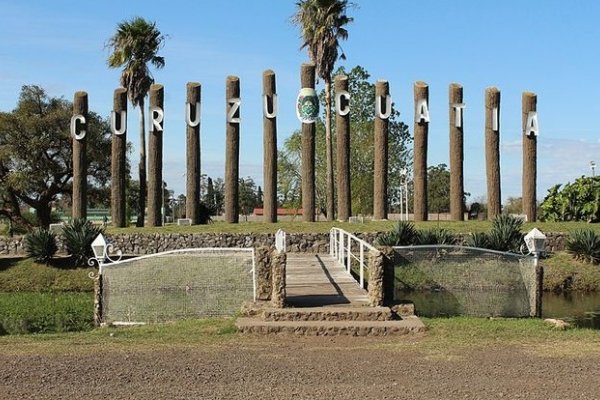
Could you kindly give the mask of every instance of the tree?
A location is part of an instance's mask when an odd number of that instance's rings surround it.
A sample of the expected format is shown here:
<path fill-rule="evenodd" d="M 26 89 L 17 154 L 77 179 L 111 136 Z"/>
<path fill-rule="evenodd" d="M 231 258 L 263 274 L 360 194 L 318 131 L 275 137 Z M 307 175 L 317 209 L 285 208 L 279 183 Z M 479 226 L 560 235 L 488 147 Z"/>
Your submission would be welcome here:
<path fill-rule="evenodd" d="M 72 103 L 62 98 L 50 98 L 42 87 L 32 85 L 23 87 L 16 107 L 11 113 L 0 113 L 0 214 L 19 224 L 30 225 L 23 217 L 21 210 L 22 204 L 35 209 L 39 224 L 47 228 L 51 221 L 51 206 L 63 197 L 71 197 L 71 180 L 73 176 L 71 136 L 69 129 L 72 112 Z M 101 188 L 106 186 L 110 176 L 110 158 L 106 157 L 111 147 L 109 122 L 95 113 L 89 112 L 87 124 L 89 185 Z"/>
<path fill-rule="evenodd" d="M 547 194 L 540 206 L 541 210 L 541 220 L 550 222 L 563 221 L 577 221 L 600 222 L 600 176 L 590 177 L 583 176 L 576 179 L 574 183 L 567 183 L 561 188 L 561 184 L 556 185 L 549 189 Z"/>
<path fill-rule="evenodd" d="M 446 164 L 442 163 L 435 166 L 428 167 L 427 179 L 428 183 L 427 193 L 429 209 L 433 212 L 440 213 L 448 213 L 450 210 L 450 185 L 451 175 Z M 463 204 L 461 208 L 466 209 L 466 198 L 471 194 L 467 192 L 463 192 L 462 200 Z"/>
<path fill-rule="evenodd" d="M 503 208 L 503 212 L 510 214 L 522 214 L 523 212 L 523 201 L 522 197 L 508 197 L 508 198 L 504 207 Z"/>
<path fill-rule="evenodd" d="M 127 21 L 123 21 L 118 24 L 116 33 L 108 40 L 106 47 L 111 48 L 112 52 L 109 56 L 107 61 L 110 68 L 123 68 L 120 79 L 120 84 L 127 89 L 129 99 L 134 107 L 139 107 L 140 160 L 139 165 L 139 175 L 140 189 L 137 226 L 143 226 L 147 187 L 146 178 L 146 151 L 145 128 L 145 113 L 144 108 L 145 98 L 154 80 L 148 67 L 148 63 L 159 69 L 164 67 L 165 59 L 157 54 L 159 50 L 164 44 L 165 37 L 156 27 L 155 22 L 149 22 L 139 16 Z"/>
<path fill-rule="evenodd" d="M 334 186 L 333 163 L 333 144 L 331 134 L 331 81 L 333 69 L 338 58 L 345 59 L 344 53 L 340 51 L 339 40 L 347 39 L 348 33 L 344 26 L 353 21 L 353 18 L 347 16 L 346 11 L 349 5 L 348 0 L 301 0 L 297 3 L 297 12 L 292 18 L 293 22 L 301 28 L 303 44 L 300 49 L 307 48 L 309 56 L 315 65 L 318 76 L 323 79 L 325 87 L 325 121 L 327 201 L 327 219 L 331 221 L 334 217 Z"/>
<path fill-rule="evenodd" d="M 242 214 L 246 217 L 247 222 L 247 216 L 253 212 L 254 208 L 258 206 L 259 202 L 257 190 L 257 186 L 252 178 L 248 176 L 248 177 L 239 179 L 239 208 Z"/>
<path fill-rule="evenodd" d="M 370 75 L 364 68 L 357 66 L 347 73 L 344 68 L 339 68 L 335 74 L 346 74 L 349 78 L 349 91 L 353 96 L 350 110 L 351 138 L 350 154 L 352 209 L 356 213 L 371 214 L 373 207 L 373 168 L 374 152 L 373 145 L 375 85 L 369 82 Z M 409 145 L 411 138 L 406 125 L 399 120 L 399 112 L 393 111 L 389 121 L 389 160 L 388 167 L 389 181 L 388 200 L 391 208 L 400 203 L 400 192 L 402 185 L 400 174 L 402 168 L 410 169 L 411 161 Z M 296 130 L 284 143 L 284 148 L 279 152 L 278 171 L 278 187 L 280 202 L 284 207 L 298 207 L 300 200 L 300 172 L 301 132 Z M 318 207 L 324 210 L 326 189 L 325 144 L 323 135 L 317 135 L 316 146 L 316 198 Z M 317 123 L 317 132 L 324 132 L 323 123 Z M 322 92 L 321 101 L 325 100 Z"/>

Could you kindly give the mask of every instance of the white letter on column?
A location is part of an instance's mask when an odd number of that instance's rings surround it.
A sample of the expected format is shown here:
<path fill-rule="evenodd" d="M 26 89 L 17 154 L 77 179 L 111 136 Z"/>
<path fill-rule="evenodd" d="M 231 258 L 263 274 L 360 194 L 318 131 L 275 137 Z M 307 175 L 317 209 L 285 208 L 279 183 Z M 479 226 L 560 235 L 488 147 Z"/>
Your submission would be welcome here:
<path fill-rule="evenodd" d="M 426 99 L 419 99 L 418 104 L 417 102 L 416 113 L 415 118 L 417 123 L 424 122 L 429 122 L 430 120 L 427 102 Z"/>
<path fill-rule="evenodd" d="M 463 111 L 465 107 L 465 103 L 457 103 L 452 105 L 455 111 L 455 127 L 457 128 L 461 128 L 463 123 Z"/>
<path fill-rule="evenodd" d="M 499 114 L 497 106 L 492 109 L 492 130 L 494 131 L 498 131 L 499 129 Z"/>
<path fill-rule="evenodd" d="M 336 94 L 336 109 L 337 113 L 341 116 L 345 116 L 346 115 L 350 112 L 350 108 L 349 104 L 350 100 L 350 93 L 346 91 L 340 91 L 340 92 Z M 347 104 L 346 105 L 343 109 L 341 108 L 342 104 L 342 98 L 346 99 Z"/>
<path fill-rule="evenodd" d="M 196 102 L 195 105 L 195 117 L 193 121 L 191 120 L 192 108 L 191 110 L 192 106 L 191 103 L 186 103 L 186 122 L 189 127 L 195 127 L 199 125 L 200 121 L 200 102 Z"/>
<path fill-rule="evenodd" d="M 164 119 L 164 114 L 163 110 L 159 107 L 154 106 L 150 108 L 150 125 L 153 126 L 155 131 L 162 132 L 163 128 L 162 123 Z"/>
<path fill-rule="evenodd" d="M 120 135 L 124 134 L 127 128 L 127 115 L 126 111 L 123 110 L 119 112 L 121 125 L 119 129 L 116 128 L 116 112 L 114 111 L 111 112 L 111 132 L 115 135 Z"/>
<path fill-rule="evenodd" d="M 227 114 L 227 122 L 230 123 L 240 123 L 240 117 L 234 117 L 239 108 L 241 103 L 241 99 L 239 98 L 234 98 L 226 100 L 231 107 L 228 113 Z"/>
<path fill-rule="evenodd" d="M 77 129 L 77 122 L 79 121 L 80 124 L 85 124 L 86 120 L 84 116 L 80 114 L 72 116 L 70 126 L 70 132 L 73 137 L 77 140 L 82 140 L 86 135 L 86 130 L 81 130 L 78 134 Z"/>
<path fill-rule="evenodd" d="M 272 111 L 268 111 L 268 97 L 267 95 L 263 95 L 263 114 L 266 118 L 271 119 L 275 118 L 277 116 L 278 106 L 277 98 L 277 94 L 273 94 L 272 97 Z"/>
<path fill-rule="evenodd" d="M 530 135 L 538 136 L 539 131 L 538 124 L 537 112 L 535 111 L 529 111 L 526 126 L 526 133 L 525 131 L 526 136 L 532 136 Z"/>
<path fill-rule="evenodd" d="M 376 98 L 375 104 L 376 112 L 376 116 L 380 118 L 381 119 L 387 119 L 391 116 L 392 110 L 392 99 L 390 95 L 386 95 L 386 112 L 384 115 L 382 112 L 382 97 L 380 96 Z"/>

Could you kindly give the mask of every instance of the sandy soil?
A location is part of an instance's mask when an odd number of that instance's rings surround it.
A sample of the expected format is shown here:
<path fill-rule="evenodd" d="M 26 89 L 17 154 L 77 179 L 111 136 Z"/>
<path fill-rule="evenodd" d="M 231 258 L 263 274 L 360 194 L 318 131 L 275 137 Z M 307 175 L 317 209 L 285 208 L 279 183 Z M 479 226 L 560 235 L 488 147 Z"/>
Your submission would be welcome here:
<path fill-rule="evenodd" d="M 414 350 L 409 346 L 394 346 L 394 339 L 306 337 L 251 337 L 237 336 L 222 343 L 198 347 L 164 346 L 134 350 L 123 349 L 92 353 L 76 351 L 69 355 L 0 355 L 0 399 L 297 399 L 568 399 L 600 399 L 600 352 L 573 358 L 558 355 L 549 356 L 522 346 L 498 347 L 457 352 L 435 352 L 419 350 L 417 341 Z"/>

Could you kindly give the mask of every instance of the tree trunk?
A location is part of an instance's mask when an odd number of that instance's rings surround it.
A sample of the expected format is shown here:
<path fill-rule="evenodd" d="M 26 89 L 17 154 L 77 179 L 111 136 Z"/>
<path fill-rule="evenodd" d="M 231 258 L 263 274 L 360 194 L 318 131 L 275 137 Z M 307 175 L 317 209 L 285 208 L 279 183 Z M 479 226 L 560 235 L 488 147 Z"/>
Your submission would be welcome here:
<path fill-rule="evenodd" d="M 522 113 L 523 141 L 523 159 L 522 190 L 523 212 L 527 217 L 527 222 L 534 222 L 537 220 L 536 199 L 537 169 L 537 135 L 532 133 L 528 135 L 528 128 L 527 124 L 529 115 L 529 112 L 537 112 L 537 97 L 534 93 L 526 92 L 522 94 Z"/>
<path fill-rule="evenodd" d="M 112 135 L 111 162 L 111 213 L 112 225 L 115 227 L 127 227 L 126 214 L 126 163 L 127 141 L 126 125 L 127 119 L 125 113 L 125 119 L 121 119 L 121 111 L 127 112 L 127 92 L 125 88 L 119 88 L 114 91 L 113 105 L 114 119 L 114 126 L 116 130 L 126 130 L 121 134 L 117 135 L 114 131 Z"/>
<path fill-rule="evenodd" d="M 335 216 L 334 197 L 334 186 L 333 163 L 333 147 L 331 131 L 331 78 L 324 79 L 325 89 L 325 121 L 326 155 L 326 172 L 327 188 L 326 193 L 327 221 L 333 221 Z"/>
<path fill-rule="evenodd" d="M 162 177 L 162 173 L 164 117 L 159 129 L 153 122 L 149 127 L 149 145 L 148 170 L 149 174 L 148 185 L 148 226 L 161 226 L 164 221 L 165 206 L 164 193 L 164 185 Z M 152 84 L 149 93 L 151 118 L 153 113 L 152 109 L 157 108 L 164 111 L 164 87 L 159 84 Z"/>
<path fill-rule="evenodd" d="M 387 97 L 389 94 L 389 85 L 388 81 L 382 80 L 376 81 L 375 90 L 376 102 L 379 102 L 381 115 L 376 112 L 374 126 L 374 175 L 373 220 L 384 220 L 388 218 L 388 200 L 387 196 L 388 176 L 388 146 L 389 124 L 389 116 L 392 111 L 387 109 Z M 388 116 L 383 119 L 382 116 Z"/>
<path fill-rule="evenodd" d="M 348 102 L 341 101 L 343 104 L 337 104 L 336 121 L 337 160 L 337 208 L 338 220 L 343 221 L 347 221 L 351 215 L 351 187 L 350 164 L 350 114 L 349 112 L 342 116 L 340 110 L 345 112 L 344 108 L 349 106 Z M 341 99 L 337 94 L 348 91 L 348 77 L 344 75 L 338 75 L 335 79 L 335 88 L 336 98 Z"/>
<path fill-rule="evenodd" d="M 86 153 L 87 141 L 87 135 L 82 133 L 88 128 L 88 96 L 86 92 L 75 92 L 73 106 L 73 116 L 82 115 L 86 121 L 75 126 L 76 134 L 83 134 L 81 138 L 72 137 L 73 149 L 73 177 L 72 218 L 87 218 L 87 157 Z"/>
<path fill-rule="evenodd" d="M 415 117 L 414 134 L 414 164 L 414 221 L 428 221 L 427 188 L 427 158 L 428 132 L 429 122 L 417 118 L 417 113 L 421 110 L 416 110 L 420 100 L 425 100 L 428 106 L 429 100 L 429 94 L 428 85 L 423 82 L 415 82 L 414 87 Z"/>
<path fill-rule="evenodd" d="M 226 132 L 226 153 L 225 176 L 225 221 L 229 223 L 239 223 L 239 147 L 240 123 L 227 121 Z M 226 82 L 226 97 L 227 101 L 226 112 L 229 117 L 231 109 L 234 105 L 231 100 L 240 98 L 240 79 L 236 76 L 228 76 Z M 232 117 L 235 119 L 240 117 L 239 107 Z"/>
<path fill-rule="evenodd" d="M 463 165 L 464 157 L 463 134 L 463 111 L 462 106 L 456 107 L 463 103 L 463 87 L 456 83 L 452 83 L 449 89 L 449 112 L 450 152 L 449 156 L 450 164 L 450 209 L 451 219 L 457 221 L 464 221 L 464 180 Z"/>
<path fill-rule="evenodd" d="M 264 99 L 266 108 L 263 114 L 263 131 L 264 164 L 263 168 L 264 180 L 264 192 L 263 199 L 264 221 L 270 223 L 277 222 L 277 119 L 276 114 L 270 117 L 266 115 L 267 112 L 275 114 L 276 108 L 276 81 L 275 72 L 268 70 L 263 73 L 263 95 L 267 97 Z"/>
<path fill-rule="evenodd" d="M 200 118 L 201 108 L 196 106 L 201 103 L 201 85 L 197 82 L 187 82 L 187 90 L 186 107 L 190 107 L 189 119 L 186 123 L 186 150 L 187 154 L 186 161 L 186 218 L 191 219 L 192 224 L 200 224 L 200 211 L 201 159 L 200 124 Z M 197 123 L 195 126 L 189 126 Z"/>
<path fill-rule="evenodd" d="M 315 123 L 302 123 L 302 196 L 303 218 L 303 222 L 315 222 Z M 301 69 L 301 88 L 315 88 L 315 64 L 302 64 Z"/>
<path fill-rule="evenodd" d="M 145 219 L 146 197 L 147 189 L 146 176 L 147 178 L 146 169 L 146 151 L 145 128 L 145 103 L 142 98 L 139 104 L 140 113 L 139 111 L 139 124 L 140 154 L 140 158 L 138 167 L 139 175 L 139 188 L 138 207 L 139 207 L 136 225 L 138 227 L 144 227 Z"/>
<path fill-rule="evenodd" d="M 485 148 L 486 160 L 487 188 L 487 201 L 488 219 L 492 220 L 501 213 L 501 192 L 499 139 L 500 133 L 500 91 L 494 87 L 486 88 L 485 95 L 485 140 L 486 144 Z"/>

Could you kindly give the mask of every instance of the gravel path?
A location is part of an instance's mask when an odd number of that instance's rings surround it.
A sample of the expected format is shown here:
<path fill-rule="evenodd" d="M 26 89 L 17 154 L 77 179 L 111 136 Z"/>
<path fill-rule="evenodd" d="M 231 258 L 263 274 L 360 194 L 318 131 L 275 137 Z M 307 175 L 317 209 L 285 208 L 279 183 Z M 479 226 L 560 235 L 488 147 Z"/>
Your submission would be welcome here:
<path fill-rule="evenodd" d="M 0 355 L 0 399 L 301 399 L 532 399 L 600 399 L 600 353 L 576 358 L 543 356 L 524 347 L 501 347 L 440 354 L 422 352 L 409 346 L 395 347 L 394 340 L 409 340 L 405 338 L 391 339 L 333 337 L 235 337 L 220 344 L 186 348 L 162 346 L 154 349 L 132 350 L 111 350 L 100 353 L 68 355 Z"/>

